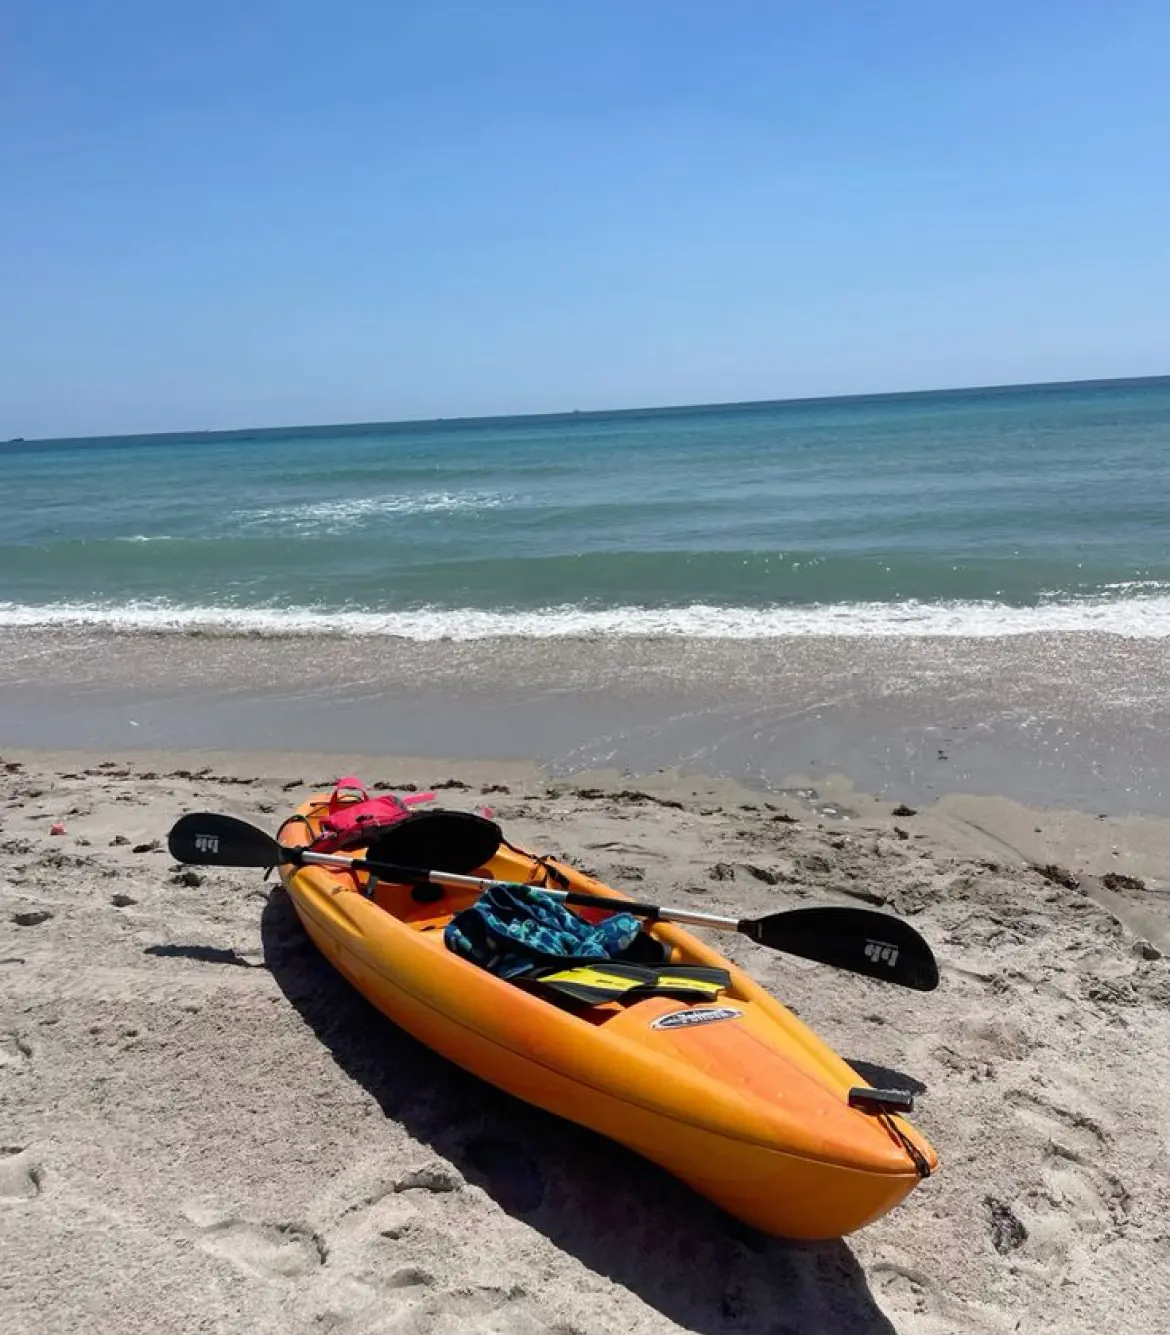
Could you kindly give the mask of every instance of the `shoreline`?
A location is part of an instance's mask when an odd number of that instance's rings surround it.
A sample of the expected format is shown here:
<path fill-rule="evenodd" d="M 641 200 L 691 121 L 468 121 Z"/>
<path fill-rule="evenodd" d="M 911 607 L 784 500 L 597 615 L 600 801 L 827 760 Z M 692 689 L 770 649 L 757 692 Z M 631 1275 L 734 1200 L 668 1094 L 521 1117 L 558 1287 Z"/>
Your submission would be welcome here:
<path fill-rule="evenodd" d="M 276 1335 L 294 1308 L 302 1325 L 371 1331 L 396 1320 L 517 1335 L 681 1335 L 766 1329 L 779 1309 L 794 1330 L 936 1335 L 939 1330 L 1095 1335 L 1120 1323 L 1141 1335 L 1160 1329 L 1160 1294 L 1134 1277 L 1160 1272 L 1170 1181 L 1161 1092 L 1170 1082 L 1170 957 L 1153 939 L 1170 921 L 1164 881 L 1135 888 L 1143 868 L 1168 865 L 1170 821 L 1031 811 L 1002 798 L 949 798 L 906 815 L 834 778 L 811 789 L 765 792 L 725 779 L 670 773 L 591 772 L 566 781 L 531 763 L 242 750 L 22 751 L 0 747 L 0 1070 L 7 1119 L 0 1168 L 0 1239 L 16 1282 L 0 1292 L 0 1316 L 14 1328 L 83 1329 L 97 1324 L 172 1333 L 209 1323 Z M 807 903 L 861 903 L 909 918 L 934 946 L 944 975 L 936 993 L 912 995 L 721 936 L 717 943 L 848 1060 L 918 1090 L 915 1120 L 941 1152 L 941 1170 L 893 1214 L 839 1243 L 793 1246 L 739 1229 L 672 1180 L 612 1145 L 497 1094 L 412 1043 L 367 1007 L 307 942 L 282 893 L 253 871 L 175 868 L 159 842 L 181 810 L 215 809 L 270 825 L 345 768 L 373 783 L 435 785 L 445 806 L 490 806 L 510 836 L 588 868 L 627 892 L 746 915 Z M 1030 865 L 1058 849 L 1070 876 Z M 1109 890 L 1109 870 L 1132 879 Z"/>

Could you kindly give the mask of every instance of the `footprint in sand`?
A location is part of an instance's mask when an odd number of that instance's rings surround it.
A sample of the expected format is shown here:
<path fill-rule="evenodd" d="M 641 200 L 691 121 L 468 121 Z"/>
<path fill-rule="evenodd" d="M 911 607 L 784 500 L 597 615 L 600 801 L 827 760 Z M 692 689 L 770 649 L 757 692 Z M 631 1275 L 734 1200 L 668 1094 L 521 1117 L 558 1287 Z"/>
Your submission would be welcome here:
<path fill-rule="evenodd" d="M 886 1311 L 898 1315 L 923 1315 L 937 1310 L 936 1294 L 933 1282 L 925 1274 L 894 1263 L 878 1263 L 870 1272 L 870 1282 Z"/>
<path fill-rule="evenodd" d="M 1040 1260 L 1062 1256 L 1082 1236 L 1114 1238 L 1120 1235 L 1129 1219 L 1130 1194 L 1122 1181 L 1102 1164 L 1112 1139 L 1103 1123 L 1076 1108 L 1074 1099 L 1009 1089 L 1003 1097 L 1021 1123 L 1040 1133 L 1044 1138 L 1038 1183 L 1012 1205 L 1029 1235 L 1022 1248 Z"/>
<path fill-rule="evenodd" d="M 960 1331 L 968 1335 L 1001 1335 L 1005 1325 L 993 1314 L 987 1313 L 940 1290 L 934 1280 L 920 1271 L 891 1262 L 880 1262 L 869 1271 L 870 1286 L 886 1314 L 897 1321 L 898 1329 L 910 1328 L 928 1335 L 942 1335 Z"/>
<path fill-rule="evenodd" d="M 25 1147 L 15 1146 L 0 1146 L 0 1206 L 14 1205 L 34 1199 L 41 1194 L 43 1183 L 43 1171 L 40 1165 L 30 1158 Z"/>
<path fill-rule="evenodd" d="M 1004 1095 L 1004 1100 L 1014 1111 L 1019 1120 L 1045 1135 L 1047 1139 L 1059 1145 L 1064 1145 L 1083 1155 L 1099 1154 L 1111 1138 L 1100 1122 L 1070 1106 L 1074 1101 L 1046 1097 L 1034 1092 L 1010 1088 Z"/>
<path fill-rule="evenodd" d="M 1039 1185 L 1024 1194 L 1016 1204 L 1017 1212 L 1027 1229 L 1028 1237 L 1022 1249 L 1037 1259 L 1046 1260 L 1062 1257 L 1081 1239 L 1111 1240 L 1121 1236 L 1129 1217 L 1130 1195 L 1120 1179 L 1070 1149 L 1051 1143 L 1045 1149 Z"/>
<path fill-rule="evenodd" d="M 317 1316 L 312 1329 L 354 1335 L 434 1335 L 458 1329 L 470 1335 L 549 1335 L 566 1327 L 550 1327 L 535 1314 L 525 1289 L 481 1286 L 436 1290 L 431 1275 L 415 1267 L 406 1267 L 379 1283 L 380 1296 L 353 1310 L 343 1303 L 332 1305 Z"/>
<path fill-rule="evenodd" d="M 27 1064 L 33 1056 L 33 1049 L 28 1042 L 15 1033 L 0 1035 L 0 1068 L 18 1068 Z"/>
<path fill-rule="evenodd" d="M 436 1294 L 423 1302 L 417 1320 L 417 1330 L 440 1332 L 455 1328 L 487 1333 L 505 1332 L 509 1335 L 547 1335 L 548 1326 L 533 1313 L 525 1290 L 517 1286 L 507 1289 L 491 1286 L 478 1286 L 449 1290 Z"/>
<path fill-rule="evenodd" d="M 324 1264 L 327 1257 L 327 1247 L 320 1235 L 305 1226 L 294 1223 L 256 1222 L 233 1216 L 204 1224 L 194 1215 L 189 1215 L 199 1230 L 198 1245 L 205 1251 L 228 1261 L 245 1274 L 271 1281 L 291 1279 L 311 1272 Z"/>

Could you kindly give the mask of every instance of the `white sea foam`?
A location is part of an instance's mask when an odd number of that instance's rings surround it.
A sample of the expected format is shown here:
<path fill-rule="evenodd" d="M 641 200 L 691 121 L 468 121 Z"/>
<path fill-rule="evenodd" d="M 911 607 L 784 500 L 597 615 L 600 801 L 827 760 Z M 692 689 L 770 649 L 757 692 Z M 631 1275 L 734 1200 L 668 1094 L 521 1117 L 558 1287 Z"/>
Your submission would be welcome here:
<path fill-rule="evenodd" d="M 1011 607 L 993 602 L 833 604 L 752 609 L 704 605 L 659 609 L 632 606 L 600 610 L 563 606 L 521 612 L 428 608 L 404 611 L 331 610 L 315 608 L 182 607 L 162 602 L 107 604 L 60 603 L 38 606 L 0 602 L 0 627 L 90 628 L 116 631 L 224 635 L 395 637 L 419 641 L 472 640 L 506 636 L 537 639 L 572 637 L 670 637 L 764 639 L 803 636 L 884 637 L 991 637 L 1051 633 L 1097 632 L 1142 639 L 1170 638 L 1170 593 L 1116 599 L 1052 602 L 1035 607 Z"/>
<path fill-rule="evenodd" d="M 233 518 L 246 527 L 275 528 L 290 528 L 299 532 L 341 533 L 372 519 L 395 515 L 404 516 L 435 513 L 474 513 L 502 507 L 515 500 L 514 496 L 499 492 L 462 491 L 413 494 L 393 494 L 345 499 L 321 500 L 295 505 L 250 509 L 237 512 Z"/>

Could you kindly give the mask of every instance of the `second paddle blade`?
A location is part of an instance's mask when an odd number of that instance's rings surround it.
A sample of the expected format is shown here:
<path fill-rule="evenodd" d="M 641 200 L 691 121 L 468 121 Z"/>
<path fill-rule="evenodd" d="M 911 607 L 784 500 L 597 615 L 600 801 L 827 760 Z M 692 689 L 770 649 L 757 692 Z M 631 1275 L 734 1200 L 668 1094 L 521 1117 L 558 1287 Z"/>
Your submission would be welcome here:
<path fill-rule="evenodd" d="M 890 915 L 844 906 L 824 906 L 795 909 L 741 924 L 741 931 L 765 946 L 893 984 L 924 991 L 934 990 L 939 982 L 938 966 L 928 944 L 912 926 Z"/>
<path fill-rule="evenodd" d="M 180 817 L 168 835 L 168 850 L 177 861 L 193 864 L 268 868 L 282 861 L 280 848 L 276 841 L 263 830 L 230 816 L 213 813 L 193 813 Z"/>

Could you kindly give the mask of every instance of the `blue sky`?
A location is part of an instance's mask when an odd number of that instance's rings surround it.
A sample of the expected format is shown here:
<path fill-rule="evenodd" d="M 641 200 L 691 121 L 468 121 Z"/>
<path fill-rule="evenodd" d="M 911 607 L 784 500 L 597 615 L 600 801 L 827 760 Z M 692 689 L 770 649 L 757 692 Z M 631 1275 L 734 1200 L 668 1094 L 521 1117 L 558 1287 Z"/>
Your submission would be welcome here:
<path fill-rule="evenodd" d="M 0 437 L 408 418 L 702 402 L 1170 372 L 1170 7 L 1162 3 L 860 3 L 800 6 L 775 0 L 547 0 L 171 3 L 7 0 L 0 38 Z"/>

